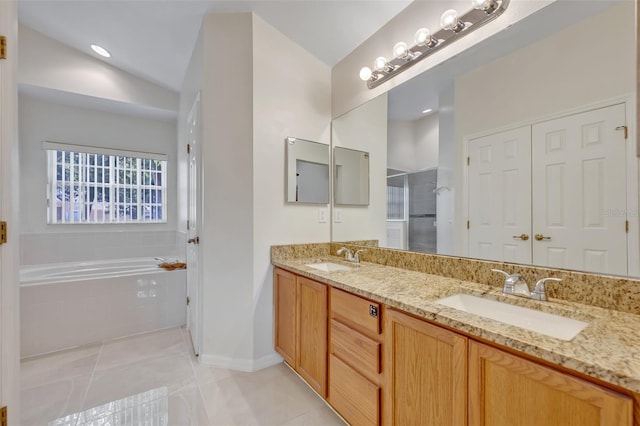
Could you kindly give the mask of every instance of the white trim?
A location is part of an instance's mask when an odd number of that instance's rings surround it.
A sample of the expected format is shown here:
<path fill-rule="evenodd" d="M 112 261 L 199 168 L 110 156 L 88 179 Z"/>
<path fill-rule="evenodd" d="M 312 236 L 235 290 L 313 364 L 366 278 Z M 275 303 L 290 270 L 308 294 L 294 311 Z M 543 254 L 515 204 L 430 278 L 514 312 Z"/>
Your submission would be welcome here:
<path fill-rule="evenodd" d="M 17 89 L 17 59 L 18 55 L 17 32 L 18 21 L 17 16 L 17 4 L 14 0 L 0 1 L 0 31 L 7 37 L 8 57 L 0 62 L 0 114 L 2 118 L 0 124 L 0 219 L 8 223 L 8 242 L 0 247 L 0 406 L 7 405 L 9 424 L 19 424 L 20 411 L 19 350 L 20 352 L 19 329 L 20 314 L 19 309 L 19 256 L 20 252 L 19 223 L 19 163 Z"/>
<path fill-rule="evenodd" d="M 635 129 L 637 109 L 635 98 L 637 94 L 633 94 L 629 96 L 625 105 L 626 118 L 626 122 L 628 133 L 626 159 L 627 193 L 627 219 L 629 222 L 629 231 L 627 237 L 627 275 L 634 277 L 640 276 L 640 210 L 639 201 L 640 191 L 638 177 L 640 171 L 639 162 L 640 160 L 637 155 L 638 135 L 636 127 Z"/>
<path fill-rule="evenodd" d="M 55 150 L 77 152 L 84 153 L 131 157 L 149 159 L 163 161 L 168 161 L 168 154 L 158 153 L 144 152 L 122 149 L 114 149 L 74 144 L 56 142 L 52 141 L 43 141 L 42 146 L 44 150 Z"/>
<path fill-rule="evenodd" d="M 202 352 L 198 358 L 200 364 L 221 368 L 246 372 L 253 372 L 281 363 L 284 359 L 274 351 L 272 353 L 257 359 L 244 359 L 224 357 L 214 355 L 202 354 Z"/>

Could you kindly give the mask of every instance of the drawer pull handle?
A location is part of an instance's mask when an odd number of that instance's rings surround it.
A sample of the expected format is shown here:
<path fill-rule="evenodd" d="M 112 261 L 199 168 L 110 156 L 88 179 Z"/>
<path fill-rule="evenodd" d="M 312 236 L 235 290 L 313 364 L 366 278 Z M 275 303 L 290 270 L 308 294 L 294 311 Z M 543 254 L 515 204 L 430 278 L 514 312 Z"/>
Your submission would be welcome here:
<path fill-rule="evenodd" d="M 378 318 L 378 310 L 377 306 L 371 305 L 369 307 L 369 312 L 370 316 L 375 317 L 373 318 Z"/>

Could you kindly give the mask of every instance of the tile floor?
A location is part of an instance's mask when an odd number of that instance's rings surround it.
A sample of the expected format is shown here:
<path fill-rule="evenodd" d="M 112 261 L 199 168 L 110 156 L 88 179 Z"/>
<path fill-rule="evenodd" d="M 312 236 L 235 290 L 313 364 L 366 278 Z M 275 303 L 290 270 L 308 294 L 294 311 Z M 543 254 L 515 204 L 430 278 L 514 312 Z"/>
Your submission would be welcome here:
<path fill-rule="evenodd" d="M 237 372 L 198 364 L 190 349 L 189 335 L 182 327 L 165 330 L 23 360 L 21 367 L 22 395 L 22 426 L 74 425 L 245 425 L 344 425 L 340 418 L 299 378 L 283 363 L 252 373 Z"/>

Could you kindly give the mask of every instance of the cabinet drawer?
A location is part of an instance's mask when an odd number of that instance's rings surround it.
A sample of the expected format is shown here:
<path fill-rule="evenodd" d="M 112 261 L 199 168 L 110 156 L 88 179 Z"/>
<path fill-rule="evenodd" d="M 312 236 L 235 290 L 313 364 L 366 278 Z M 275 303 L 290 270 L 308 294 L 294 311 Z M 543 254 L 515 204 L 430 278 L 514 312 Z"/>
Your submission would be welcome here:
<path fill-rule="evenodd" d="M 331 355 L 330 358 L 329 402 L 345 419 L 351 426 L 364 425 L 378 425 L 380 418 L 380 388 L 363 377 L 335 356 Z"/>
<path fill-rule="evenodd" d="M 347 324 L 353 325 L 357 328 L 377 334 L 381 333 L 380 318 L 381 306 L 379 304 L 337 289 L 331 288 L 331 307 L 332 317 L 336 317 Z"/>
<path fill-rule="evenodd" d="M 331 334 L 330 351 L 354 367 L 362 372 L 368 372 L 376 374 L 380 373 L 381 343 L 375 341 L 359 333 L 340 323 L 335 320 L 331 320 Z"/>

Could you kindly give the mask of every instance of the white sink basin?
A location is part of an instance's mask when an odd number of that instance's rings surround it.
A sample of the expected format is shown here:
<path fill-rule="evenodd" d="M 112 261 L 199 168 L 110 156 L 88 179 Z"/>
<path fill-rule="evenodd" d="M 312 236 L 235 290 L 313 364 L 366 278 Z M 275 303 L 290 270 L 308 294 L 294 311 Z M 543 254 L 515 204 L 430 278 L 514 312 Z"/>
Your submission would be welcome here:
<path fill-rule="evenodd" d="M 340 264 L 329 262 L 325 262 L 321 263 L 316 263 L 306 264 L 306 266 L 327 272 L 339 271 L 350 270 L 351 267 Z"/>
<path fill-rule="evenodd" d="M 456 294 L 436 301 L 439 304 L 501 322 L 563 340 L 570 341 L 586 327 L 588 323 L 557 315 L 526 308 L 506 303 L 465 294 Z"/>

